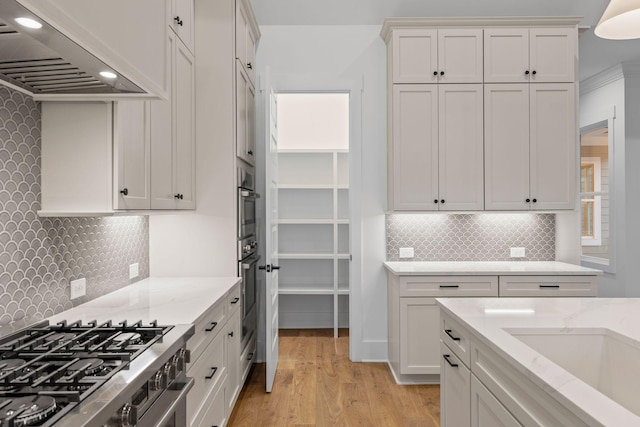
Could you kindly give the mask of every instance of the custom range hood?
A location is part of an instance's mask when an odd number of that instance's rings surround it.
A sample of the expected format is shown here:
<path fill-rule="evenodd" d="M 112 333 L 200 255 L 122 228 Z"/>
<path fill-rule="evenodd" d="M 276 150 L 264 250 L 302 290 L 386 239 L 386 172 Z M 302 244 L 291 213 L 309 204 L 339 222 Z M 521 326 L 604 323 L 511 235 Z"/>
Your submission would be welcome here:
<path fill-rule="evenodd" d="M 0 79 L 19 89 L 36 97 L 41 96 L 65 94 L 142 94 L 146 92 L 88 51 L 14 0 L 0 0 Z M 33 28 L 18 23 L 19 18 L 28 18 L 36 22 L 25 22 Z"/>

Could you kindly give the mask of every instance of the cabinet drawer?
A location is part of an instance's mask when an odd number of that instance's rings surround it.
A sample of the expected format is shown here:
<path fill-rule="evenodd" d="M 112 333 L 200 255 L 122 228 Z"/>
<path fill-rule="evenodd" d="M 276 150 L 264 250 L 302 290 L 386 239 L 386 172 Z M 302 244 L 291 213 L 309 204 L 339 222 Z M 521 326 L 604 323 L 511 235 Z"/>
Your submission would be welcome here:
<path fill-rule="evenodd" d="M 468 367 L 470 366 L 470 335 L 458 322 L 445 315 L 442 314 L 440 324 L 440 338 L 442 342 L 446 344 L 449 349 Z"/>
<path fill-rule="evenodd" d="M 188 366 L 188 370 L 196 362 L 209 343 L 213 340 L 222 328 L 226 319 L 226 304 L 222 301 L 217 304 L 207 313 L 203 319 L 195 325 L 195 334 L 187 341 L 187 347 L 191 353 L 191 362 Z"/>
<path fill-rule="evenodd" d="M 440 345 L 441 375 L 440 379 L 441 383 L 441 427 L 470 427 L 470 390 L 471 372 L 451 351 L 442 341 Z"/>
<path fill-rule="evenodd" d="M 229 316 L 234 313 L 237 309 L 241 307 L 242 303 L 241 298 L 242 298 L 241 291 L 241 286 L 238 285 L 232 289 L 227 297 L 227 303 Z"/>
<path fill-rule="evenodd" d="M 411 296 L 456 297 L 498 296 L 498 276 L 400 276 L 400 297 Z"/>
<path fill-rule="evenodd" d="M 226 424 L 225 399 L 227 380 L 227 376 L 224 379 L 214 392 L 212 398 L 206 400 L 211 402 L 207 409 L 203 408 L 202 412 L 194 421 L 190 423 L 190 427 L 221 427 Z"/>
<path fill-rule="evenodd" d="M 243 384 L 247 377 L 252 365 L 255 358 L 256 348 L 256 338 L 254 334 L 249 343 L 244 350 L 240 356 L 241 381 L 241 385 Z"/>
<path fill-rule="evenodd" d="M 568 297 L 595 297 L 597 294 L 597 276 L 499 276 L 499 295 L 505 297 L 557 297 L 561 296 Z"/>
<path fill-rule="evenodd" d="M 225 334 L 218 334 L 216 337 L 206 348 L 199 359 L 188 370 L 187 375 L 195 380 L 194 386 L 188 395 L 187 404 L 187 413 L 193 415 L 192 421 L 196 418 L 200 411 L 204 410 L 209 399 L 208 398 L 214 387 L 222 377 L 226 376 L 225 355 Z"/>

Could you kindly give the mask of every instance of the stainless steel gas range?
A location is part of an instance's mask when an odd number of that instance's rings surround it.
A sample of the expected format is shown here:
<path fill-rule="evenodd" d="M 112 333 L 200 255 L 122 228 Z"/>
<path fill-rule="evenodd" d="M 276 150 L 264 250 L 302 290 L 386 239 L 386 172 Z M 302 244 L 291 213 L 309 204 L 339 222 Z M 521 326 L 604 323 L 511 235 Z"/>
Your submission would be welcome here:
<path fill-rule="evenodd" d="M 194 381 L 186 377 L 186 365 L 189 361 L 189 353 L 186 349 L 187 339 L 194 334 L 194 325 L 160 326 L 153 322 L 149 324 L 123 322 L 116 324 L 91 322 L 87 324 L 62 322 L 53 326 L 43 322 L 0 338 L 0 427 L 41 426 L 69 427 L 90 426 L 186 426 L 186 396 Z"/>

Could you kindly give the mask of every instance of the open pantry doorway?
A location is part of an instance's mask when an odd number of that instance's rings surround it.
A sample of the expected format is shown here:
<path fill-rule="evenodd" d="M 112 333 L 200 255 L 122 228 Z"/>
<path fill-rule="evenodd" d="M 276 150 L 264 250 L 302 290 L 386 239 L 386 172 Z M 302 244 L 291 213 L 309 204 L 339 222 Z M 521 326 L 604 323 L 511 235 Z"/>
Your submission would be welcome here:
<path fill-rule="evenodd" d="M 280 267 L 279 278 L 279 325 L 280 329 L 332 328 L 337 338 L 341 329 L 350 328 L 350 285 L 354 274 L 352 258 L 353 228 L 352 159 L 351 142 L 353 134 L 351 91 L 307 91 L 277 92 L 278 152 L 278 254 Z"/>

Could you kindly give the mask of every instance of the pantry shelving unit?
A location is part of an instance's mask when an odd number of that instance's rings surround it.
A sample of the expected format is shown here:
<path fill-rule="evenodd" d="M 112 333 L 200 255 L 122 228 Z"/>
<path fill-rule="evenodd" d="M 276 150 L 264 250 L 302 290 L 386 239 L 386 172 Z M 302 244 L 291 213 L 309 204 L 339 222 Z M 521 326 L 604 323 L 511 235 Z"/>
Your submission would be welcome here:
<path fill-rule="evenodd" d="M 349 150 L 327 149 L 279 150 L 278 155 L 278 188 L 279 260 L 281 267 L 279 278 L 279 295 L 315 298 L 314 302 L 307 301 L 303 304 L 298 304 L 306 317 L 298 327 L 326 327 L 329 316 L 334 329 L 334 335 L 338 337 L 338 328 L 348 324 L 348 312 L 339 310 L 348 308 L 350 254 L 349 245 Z M 331 313 L 323 312 L 322 307 L 331 307 Z M 286 317 L 287 310 L 283 308 L 281 303 L 281 313 Z"/>

